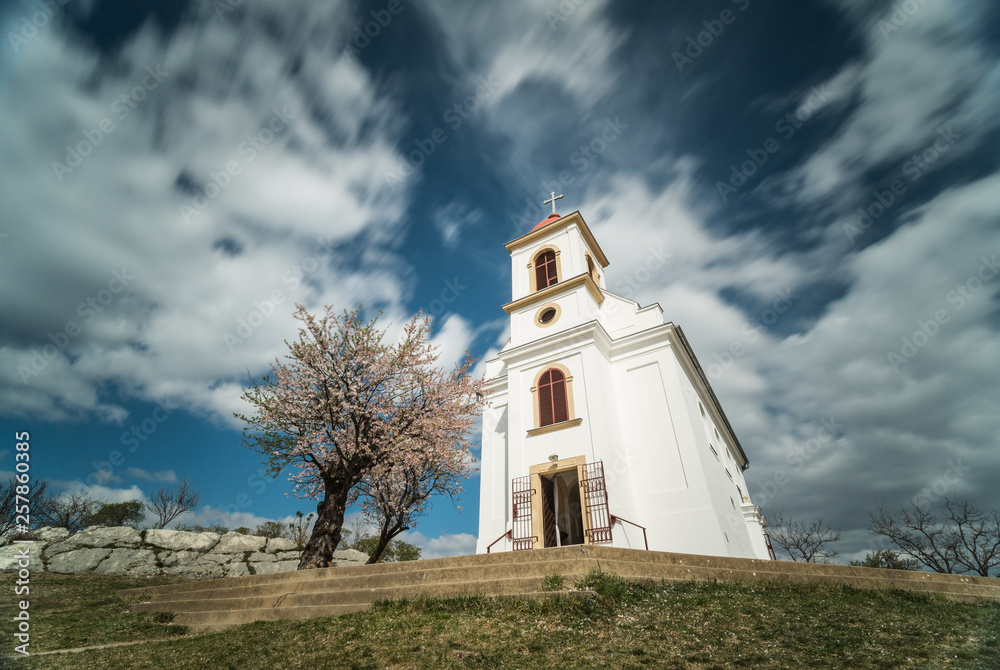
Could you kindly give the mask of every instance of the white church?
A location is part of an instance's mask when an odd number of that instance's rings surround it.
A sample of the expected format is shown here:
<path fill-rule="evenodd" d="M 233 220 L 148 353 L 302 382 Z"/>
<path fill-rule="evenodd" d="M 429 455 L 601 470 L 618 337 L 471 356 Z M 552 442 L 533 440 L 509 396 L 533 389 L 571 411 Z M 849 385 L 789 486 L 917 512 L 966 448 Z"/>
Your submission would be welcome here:
<path fill-rule="evenodd" d="M 751 502 L 743 473 L 749 462 L 681 328 L 665 321 L 659 304 L 644 306 L 606 290 L 605 269 L 610 263 L 579 212 L 564 216 L 554 213 L 529 232 L 505 245 L 512 262 L 512 301 L 502 307 L 510 318 L 510 338 L 495 360 L 487 361 L 481 461 L 481 500 L 477 554 L 585 544 L 707 555 L 767 559 L 773 557 L 760 508 Z"/>

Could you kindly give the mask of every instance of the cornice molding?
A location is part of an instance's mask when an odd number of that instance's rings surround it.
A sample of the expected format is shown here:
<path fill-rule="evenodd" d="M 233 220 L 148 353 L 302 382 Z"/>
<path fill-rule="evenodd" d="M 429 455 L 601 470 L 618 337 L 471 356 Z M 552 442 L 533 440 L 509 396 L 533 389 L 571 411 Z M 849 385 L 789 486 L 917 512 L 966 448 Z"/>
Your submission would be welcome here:
<path fill-rule="evenodd" d="M 578 210 L 555 221 L 530 232 L 505 244 L 505 248 L 511 253 L 516 250 L 537 242 L 548 235 L 565 229 L 575 224 L 579 228 L 582 235 L 595 254 L 602 268 L 608 267 L 609 262 Z"/>
<path fill-rule="evenodd" d="M 582 286 L 586 288 L 597 305 L 601 305 L 606 298 L 589 274 L 584 273 L 530 294 L 502 306 L 503 310 L 509 315 L 518 310 L 551 300 L 563 293 L 572 291 Z"/>

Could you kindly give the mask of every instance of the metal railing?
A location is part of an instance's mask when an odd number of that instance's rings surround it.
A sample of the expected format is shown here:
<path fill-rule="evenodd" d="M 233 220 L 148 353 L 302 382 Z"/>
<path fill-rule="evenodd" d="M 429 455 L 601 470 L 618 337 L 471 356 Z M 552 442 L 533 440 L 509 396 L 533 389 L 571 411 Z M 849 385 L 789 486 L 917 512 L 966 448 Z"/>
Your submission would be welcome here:
<path fill-rule="evenodd" d="M 489 554 L 492 548 L 496 543 L 505 538 L 510 538 L 512 535 L 512 531 L 507 531 L 499 537 L 490 544 L 487 548 L 487 553 Z"/>
<path fill-rule="evenodd" d="M 647 532 L 645 527 L 640 525 L 618 516 L 611 515 L 611 523 L 612 525 L 616 522 L 620 521 L 621 522 L 630 524 L 642 530 L 644 539 L 645 550 L 649 551 L 648 543 Z"/>

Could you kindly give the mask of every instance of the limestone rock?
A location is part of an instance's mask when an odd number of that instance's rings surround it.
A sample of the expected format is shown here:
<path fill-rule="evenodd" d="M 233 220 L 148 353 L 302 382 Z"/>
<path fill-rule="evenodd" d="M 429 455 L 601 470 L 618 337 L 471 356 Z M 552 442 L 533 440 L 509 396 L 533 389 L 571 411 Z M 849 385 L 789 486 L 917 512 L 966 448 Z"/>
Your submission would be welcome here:
<path fill-rule="evenodd" d="M 250 574 L 247 564 L 242 562 L 234 562 L 224 566 L 225 570 L 225 577 L 231 577 L 246 576 Z"/>
<path fill-rule="evenodd" d="M 229 532 L 222 536 L 217 545 L 213 548 L 213 552 L 218 553 L 243 553 L 248 551 L 253 552 L 263 551 L 266 543 L 266 537 L 244 535 L 233 532 Z"/>
<path fill-rule="evenodd" d="M 362 552 L 352 549 L 334 551 L 333 560 L 339 562 L 366 563 L 370 557 Z"/>
<path fill-rule="evenodd" d="M 177 551 L 185 550 L 202 551 L 210 551 L 218 542 L 221 535 L 211 532 L 199 533 L 162 529 L 151 529 L 146 532 L 145 539 L 146 544 L 155 547 Z"/>
<path fill-rule="evenodd" d="M 279 560 L 274 554 L 255 552 L 250 555 L 248 559 L 249 562 L 273 562 Z"/>
<path fill-rule="evenodd" d="M 253 568 L 256 574 L 267 574 L 293 571 L 297 569 L 299 563 L 298 559 L 282 561 L 254 563 Z"/>
<path fill-rule="evenodd" d="M 40 572 L 44 570 L 42 559 L 42 546 L 38 544 L 11 544 L 0 548 L 0 572 L 17 572 L 22 568 L 18 563 L 22 560 L 23 552 L 26 548 L 28 552 L 28 569 L 32 572 Z"/>
<path fill-rule="evenodd" d="M 174 552 L 160 552 L 158 556 L 163 567 L 173 567 L 178 565 L 194 563 L 199 555 L 197 552 L 189 551 L 178 551 Z"/>
<path fill-rule="evenodd" d="M 212 563 L 203 563 L 185 563 L 169 567 L 165 567 L 161 570 L 167 574 L 171 574 L 193 579 L 212 579 L 224 577 L 224 566 Z"/>
<path fill-rule="evenodd" d="M 220 554 L 212 552 L 201 554 L 199 561 L 204 562 L 208 562 L 218 564 L 228 564 L 242 558 L 242 557 L 237 554 Z"/>
<path fill-rule="evenodd" d="M 75 534 L 67 538 L 65 542 L 86 547 L 103 548 L 111 547 L 122 548 L 139 548 L 142 539 L 138 531 L 129 527 L 90 527 L 86 530 Z"/>
<path fill-rule="evenodd" d="M 34 535 L 37 540 L 48 543 L 59 542 L 66 539 L 70 534 L 68 530 L 63 528 L 44 527 L 35 531 Z"/>
<path fill-rule="evenodd" d="M 112 549 L 102 548 L 92 548 L 78 549 L 57 554 L 49 560 L 48 569 L 52 572 L 68 574 L 76 574 L 86 572 L 94 568 L 111 553 Z"/>
<path fill-rule="evenodd" d="M 78 550 L 80 546 L 66 542 L 60 542 L 58 543 L 48 545 L 44 550 L 44 555 L 48 558 L 61 553 L 69 551 Z"/>
<path fill-rule="evenodd" d="M 118 548 L 111 551 L 110 555 L 95 568 L 94 573 L 136 576 L 146 576 L 159 574 L 159 569 L 156 564 L 154 551 L 146 549 L 138 549 Z"/>
<path fill-rule="evenodd" d="M 266 547 L 266 552 L 273 553 L 281 551 L 289 551 L 296 550 L 297 547 L 295 542 L 286 538 L 271 538 L 267 540 Z"/>

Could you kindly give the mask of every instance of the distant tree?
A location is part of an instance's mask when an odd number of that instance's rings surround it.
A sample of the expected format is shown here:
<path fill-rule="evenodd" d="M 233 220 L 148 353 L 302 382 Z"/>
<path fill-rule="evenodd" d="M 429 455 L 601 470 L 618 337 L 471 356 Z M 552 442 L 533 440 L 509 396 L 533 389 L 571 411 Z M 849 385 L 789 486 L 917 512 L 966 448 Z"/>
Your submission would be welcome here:
<path fill-rule="evenodd" d="M 34 514 L 40 525 L 66 529 L 72 533 L 82 530 L 88 525 L 92 516 L 99 508 L 101 504 L 84 493 L 73 494 L 65 493 L 59 496 L 48 498 L 39 510 L 34 510 Z"/>
<path fill-rule="evenodd" d="M 381 552 L 377 560 L 369 559 L 368 564 L 418 560 L 421 554 L 421 548 L 397 539 L 391 541 Z M 363 553 L 373 556 L 380 543 L 379 537 L 369 534 L 363 534 L 352 539 L 349 548 L 354 549 Z"/>
<path fill-rule="evenodd" d="M 160 529 L 164 528 L 183 513 L 196 509 L 200 501 L 200 494 L 192 489 L 188 479 L 184 479 L 179 485 L 175 493 L 164 488 L 160 488 L 152 495 L 151 500 L 146 506 L 157 518 L 156 528 Z"/>
<path fill-rule="evenodd" d="M 808 523 L 801 520 L 784 516 L 780 511 L 771 515 L 768 525 L 769 534 L 773 542 L 783 549 L 793 561 L 816 563 L 828 563 L 830 559 L 839 553 L 828 546 L 841 539 L 841 531 L 823 526 L 822 517 L 818 517 L 813 521 Z"/>
<path fill-rule="evenodd" d="M 299 570 L 327 566 L 341 540 L 345 513 L 359 483 L 367 477 L 377 480 L 425 462 L 451 459 L 453 450 L 468 454 L 469 433 L 479 413 L 481 383 L 469 374 L 474 361 L 470 358 L 449 373 L 436 367 L 438 352 L 429 341 L 430 321 L 417 315 L 404 326 L 400 342 L 389 343 L 386 332 L 359 318 L 360 308 L 338 317 L 330 306 L 318 319 L 299 306 L 294 316 L 302 322 L 298 341 L 290 343 L 289 363 L 274 362 L 271 374 L 245 391 L 243 397 L 255 410 L 254 416 L 235 415 L 246 422 L 244 445 L 266 456 L 269 472 L 276 475 L 289 465 L 296 466 L 294 493 L 301 498 L 318 499 L 316 522 L 300 558 Z"/>
<path fill-rule="evenodd" d="M 850 561 L 849 565 L 859 567 L 877 568 L 914 571 L 919 569 L 920 565 L 918 561 L 906 557 L 898 552 L 891 550 L 881 550 L 873 552 L 868 552 L 864 560 L 860 561 L 856 560 Z"/>
<path fill-rule="evenodd" d="M 209 526 L 196 525 L 188 527 L 189 526 L 177 526 L 177 530 L 190 530 L 191 532 L 202 533 L 214 533 L 222 535 L 231 532 L 229 528 L 220 524 Z"/>
<path fill-rule="evenodd" d="M 247 527 L 240 527 L 233 529 L 233 531 L 232 532 L 245 535 L 249 535 L 251 534 L 251 530 Z"/>
<path fill-rule="evenodd" d="M 911 556 L 931 570 L 942 573 L 972 573 L 987 577 L 1000 565 L 1000 511 L 982 511 L 966 501 L 945 498 L 939 508 L 939 515 L 924 507 L 911 503 L 910 508 L 902 507 L 898 515 L 893 516 L 886 513 L 883 504 L 879 504 L 877 512 L 869 515 L 870 522 L 869 529 L 873 534 L 885 537 L 903 552 Z"/>
<path fill-rule="evenodd" d="M 314 514 L 310 513 L 305 517 L 301 511 L 296 511 L 296 519 L 288 524 L 290 538 L 295 542 L 298 550 L 303 550 L 307 543 L 310 537 Z M 345 530 L 344 535 L 350 532 Z"/>
<path fill-rule="evenodd" d="M 16 518 L 18 508 L 27 504 L 29 527 L 37 527 L 44 524 L 37 523 L 43 518 L 38 515 L 46 505 L 50 497 L 47 482 L 43 481 L 30 482 L 26 484 L 19 483 L 14 476 L 0 485 L 0 536 L 6 536 L 16 529 L 18 522 Z M 18 495 L 22 497 L 21 501 L 16 500 Z"/>
<path fill-rule="evenodd" d="M 421 548 L 409 543 L 396 539 L 391 543 L 390 548 L 392 552 L 392 561 L 400 562 L 405 561 L 419 560 L 422 552 Z"/>
<path fill-rule="evenodd" d="M 288 526 L 277 521 L 267 521 L 262 524 L 258 525 L 252 534 L 255 536 L 265 537 L 270 539 L 281 538 L 287 538 L 290 534 Z"/>
<path fill-rule="evenodd" d="M 95 525 L 108 527 L 125 526 L 136 528 L 145 518 L 143 501 L 131 500 L 123 502 L 102 504 L 88 521 L 88 525 Z"/>

